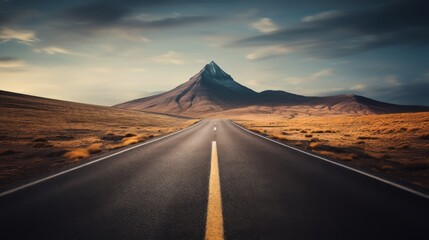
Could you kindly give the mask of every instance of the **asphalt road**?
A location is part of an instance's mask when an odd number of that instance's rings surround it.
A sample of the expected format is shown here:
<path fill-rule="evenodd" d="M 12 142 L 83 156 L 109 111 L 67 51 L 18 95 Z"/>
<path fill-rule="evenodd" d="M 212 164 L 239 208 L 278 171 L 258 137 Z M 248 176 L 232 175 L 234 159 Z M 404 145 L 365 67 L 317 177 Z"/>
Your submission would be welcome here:
<path fill-rule="evenodd" d="M 0 239 L 204 239 L 206 226 L 211 160 L 212 142 L 216 140 L 224 234 L 225 239 L 427 239 L 429 234 L 429 200 L 374 179 L 274 143 L 245 131 L 226 120 L 205 120 L 198 125 L 166 138 L 122 153 L 4 196 L 0 197 Z"/>

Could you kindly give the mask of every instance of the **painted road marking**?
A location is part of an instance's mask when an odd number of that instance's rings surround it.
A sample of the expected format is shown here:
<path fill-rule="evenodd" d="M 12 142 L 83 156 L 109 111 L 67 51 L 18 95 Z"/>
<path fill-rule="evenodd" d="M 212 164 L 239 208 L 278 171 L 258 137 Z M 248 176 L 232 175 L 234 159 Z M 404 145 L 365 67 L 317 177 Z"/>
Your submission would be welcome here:
<path fill-rule="evenodd" d="M 41 179 L 28 183 L 12 189 L 0 193 L 0 197 L 6 196 L 7 195 L 18 191 L 32 186 L 46 181 L 56 177 L 73 171 L 98 162 L 109 158 L 120 154 L 131 150 L 157 141 L 164 139 L 190 129 L 201 124 L 207 121 L 201 121 L 191 126 L 178 131 L 166 135 L 155 139 L 151 141 L 146 142 L 133 146 L 112 154 L 102 157 L 93 160 L 89 162 L 83 164 L 64 171 L 57 173 Z"/>
<path fill-rule="evenodd" d="M 214 127 L 214 131 L 216 131 L 216 127 Z"/>
<path fill-rule="evenodd" d="M 260 135 L 249 130 L 234 122 L 230 120 L 231 123 L 245 131 L 250 133 L 259 137 L 275 143 L 294 150 L 319 159 L 344 168 L 360 174 L 371 178 L 392 186 L 398 188 L 426 199 L 429 199 L 429 194 L 424 193 L 408 187 L 402 185 L 382 178 L 371 174 L 351 167 L 341 164 L 320 156 L 313 154 L 297 148 L 288 145 L 274 140 L 264 136 Z"/>
<path fill-rule="evenodd" d="M 217 150 L 216 141 L 212 141 L 211 166 L 209 184 L 209 190 L 208 201 L 207 216 L 206 225 L 205 240 L 223 240 L 224 238 L 223 220 L 222 207 L 220 185 L 219 172 Z"/>

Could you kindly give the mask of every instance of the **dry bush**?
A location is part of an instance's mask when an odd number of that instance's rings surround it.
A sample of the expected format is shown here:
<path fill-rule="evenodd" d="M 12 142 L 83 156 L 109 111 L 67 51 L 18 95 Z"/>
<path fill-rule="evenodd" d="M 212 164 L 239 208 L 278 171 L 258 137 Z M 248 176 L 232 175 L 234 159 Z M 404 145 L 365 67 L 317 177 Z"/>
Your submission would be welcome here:
<path fill-rule="evenodd" d="M 318 142 L 310 142 L 309 147 L 311 148 L 315 148 L 319 146 L 321 144 Z"/>
<path fill-rule="evenodd" d="M 126 138 L 131 137 L 133 137 L 137 135 L 133 133 L 126 133 L 124 137 Z"/>
<path fill-rule="evenodd" d="M 88 158 L 90 155 L 88 149 L 84 148 L 79 148 L 72 150 L 64 154 L 64 156 L 71 160 L 76 160 Z"/>
<path fill-rule="evenodd" d="M 360 136 L 356 139 L 361 140 L 375 140 L 380 138 L 374 137 L 364 136 Z"/>
<path fill-rule="evenodd" d="M 33 144 L 32 143 L 32 148 L 48 148 L 53 147 L 53 145 L 46 142 L 37 142 Z"/>
<path fill-rule="evenodd" d="M 108 146 L 106 148 L 111 150 L 121 148 L 129 145 L 138 143 L 147 139 L 148 138 L 154 137 L 154 135 L 152 134 L 147 136 L 143 135 L 139 135 L 130 137 L 123 138 L 121 142 L 122 143 L 115 144 L 111 144 Z"/>
<path fill-rule="evenodd" d="M 44 137 L 37 137 L 32 140 L 34 142 L 47 142 L 48 140 Z"/>
<path fill-rule="evenodd" d="M 98 153 L 102 151 L 102 148 L 103 144 L 101 143 L 94 143 L 87 147 L 83 148 L 84 147 L 74 149 L 64 154 L 65 157 L 72 160 L 76 160 L 89 158 L 91 155 L 92 154 Z"/>
<path fill-rule="evenodd" d="M 141 137 L 137 136 L 132 136 L 134 137 L 129 137 L 122 139 L 122 145 L 125 146 L 137 143 L 143 140 Z"/>
<path fill-rule="evenodd" d="M 272 136 L 271 134 L 272 138 L 284 141 L 286 141 L 289 139 L 287 138 L 284 136 L 282 135 L 284 134 L 272 134 Z"/>
<path fill-rule="evenodd" d="M 388 154 L 382 153 L 372 153 L 369 155 L 375 159 L 384 160 L 389 158 L 390 156 Z"/>
<path fill-rule="evenodd" d="M 102 151 L 102 148 L 103 144 L 101 143 L 95 143 L 93 144 L 87 148 L 88 152 L 91 154 L 93 154 L 98 153 Z"/>
<path fill-rule="evenodd" d="M 315 151 L 319 154 L 325 156 L 329 158 L 335 159 L 338 155 L 335 153 L 328 151 L 323 150 L 321 151 Z"/>

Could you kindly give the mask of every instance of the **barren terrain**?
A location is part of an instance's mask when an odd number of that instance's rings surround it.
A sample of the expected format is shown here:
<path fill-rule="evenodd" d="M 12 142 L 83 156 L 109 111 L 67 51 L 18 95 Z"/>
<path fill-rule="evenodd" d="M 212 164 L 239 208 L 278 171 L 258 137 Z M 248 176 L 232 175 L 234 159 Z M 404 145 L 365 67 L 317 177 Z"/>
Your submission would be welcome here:
<path fill-rule="evenodd" d="M 307 114 L 296 114 L 291 112 L 278 115 L 270 113 L 258 115 L 250 113 L 228 117 L 247 128 L 303 149 L 309 150 L 332 159 L 336 159 L 361 168 L 397 177 L 409 182 L 429 188 L 429 112 L 352 116 L 343 115 L 337 116 L 311 116 Z"/>
<path fill-rule="evenodd" d="M 139 142 L 161 135 L 179 130 L 196 122 L 196 120 L 162 115 L 83 104 L 55 100 L 35 97 L 0 91 L 0 187 L 4 187 L 13 183 L 34 177 L 44 173 L 75 164 L 81 161 L 85 161 L 93 155 L 98 154 Z"/>

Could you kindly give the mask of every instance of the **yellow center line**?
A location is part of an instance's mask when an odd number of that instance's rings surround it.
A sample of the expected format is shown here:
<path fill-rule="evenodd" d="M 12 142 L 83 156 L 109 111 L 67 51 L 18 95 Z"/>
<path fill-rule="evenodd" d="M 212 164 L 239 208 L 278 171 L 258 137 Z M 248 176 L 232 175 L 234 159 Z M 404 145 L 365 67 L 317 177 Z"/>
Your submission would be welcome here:
<path fill-rule="evenodd" d="M 224 238 L 223 220 L 222 209 L 221 194 L 220 187 L 219 172 L 217 150 L 216 141 L 212 141 L 211 166 L 209 183 L 209 187 L 208 204 L 206 225 L 205 240 L 223 240 Z"/>

